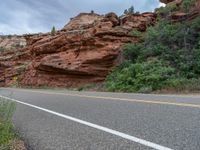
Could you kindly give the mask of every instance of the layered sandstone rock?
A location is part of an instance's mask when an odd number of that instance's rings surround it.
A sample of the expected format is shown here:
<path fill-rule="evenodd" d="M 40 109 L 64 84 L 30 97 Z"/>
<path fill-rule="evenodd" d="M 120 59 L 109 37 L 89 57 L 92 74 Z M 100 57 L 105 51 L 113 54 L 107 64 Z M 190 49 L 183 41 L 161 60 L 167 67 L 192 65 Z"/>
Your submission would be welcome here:
<path fill-rule="evenodd" d="M 168 4 L 172 2 L 179 3 L 183 0 L 160 0 L 161 3 Z"/>
<path fill-rule="evenodd" d="M 121 62 L 121 46 L 129 42 L 135 43 L 140 42 L 140 39 L 129 34 L 133 30 L 145 31 L 147 27 L 155 24 L 156 20 L 156 15 L 153 13 L 146 13 L 139 15 L 131 15 L 118 17 L 115 13 L 110 13 L 104 16 L 92 13 L 82 13 L 70 21 L 63 29 L 52 36 L 51 33 L 34 35 L 29 35 L 23 36 L 26 40 L 27 47 L 17 51 L 5 51 L 0 53 L 0 85 L 9 85 L 18 84 L 22 85 L 37 86 L 76 86 L 95 82 L 100 82 L 104 80 L 109 72 L 118 64 Z"/>
<path fill-rule="evenodd" d="M 24 47 L 26 46 L 26 39 L 22 36 L 0 36 L 0 48 L 5 49 L 14 49 Z"/>

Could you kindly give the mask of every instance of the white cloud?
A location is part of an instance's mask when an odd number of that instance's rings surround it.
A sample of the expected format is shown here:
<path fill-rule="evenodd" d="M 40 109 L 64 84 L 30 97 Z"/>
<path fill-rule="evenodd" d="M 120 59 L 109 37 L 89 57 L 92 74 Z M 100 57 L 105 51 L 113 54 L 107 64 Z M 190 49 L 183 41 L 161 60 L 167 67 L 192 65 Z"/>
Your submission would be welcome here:
<path fill-rule="evenodd" d="M 167 4 L 161 3 L 159 3 L 159 7 L 165 7 L 166 5 Z"/>

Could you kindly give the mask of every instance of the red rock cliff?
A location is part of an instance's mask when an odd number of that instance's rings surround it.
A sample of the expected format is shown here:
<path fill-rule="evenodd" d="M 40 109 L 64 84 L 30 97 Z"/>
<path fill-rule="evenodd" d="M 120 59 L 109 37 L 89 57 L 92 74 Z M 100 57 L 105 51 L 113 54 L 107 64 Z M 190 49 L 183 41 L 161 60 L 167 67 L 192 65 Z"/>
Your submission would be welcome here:
<path fill-rule="evenodd" d="M 27 47 L 17 51 L 9 51 L 1 52 L 0 57 L 0 84 L 5 86 L 16 84 L 34 86 L 74 86 L 96 82 L 100 82 L 104 80 L 109 72 L 113 69 L 113 67 L 120 63 L 121 59 L 121 46 L 126 43 L 134 42 L 138 42 L 141 40 L 137 37 L 132 36 L 128 33 L 134 29 L 141 31 L 145 31 L 148 26 L 156 24 L 156 15 L 153 13 L 146 13 L 139 15 L 131 15 L 119 17 L 112 13 L 103 16 L 95 14 L 82 13 L 70 21 L 62 30 L 57 32 L 54 36 L 49 33 L 37 35 L 25 35 Z"/>

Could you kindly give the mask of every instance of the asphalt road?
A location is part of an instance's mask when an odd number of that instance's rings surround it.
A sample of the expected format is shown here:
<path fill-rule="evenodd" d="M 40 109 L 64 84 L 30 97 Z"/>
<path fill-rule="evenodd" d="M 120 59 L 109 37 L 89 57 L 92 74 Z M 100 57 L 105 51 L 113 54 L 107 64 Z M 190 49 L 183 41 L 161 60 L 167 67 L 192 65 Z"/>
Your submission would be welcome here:
<path fill-rule="evenodd" d="M 0 88 L 0 95 L 3 96 L 8 97 L 17 102 L 17 108 L 13 118 L 16 129 L 25 140 L 31 149 L 36 150 L 149 150 L 153 149 L 166 150 L 174 149 L 175 150 L 200 150 L 200 96 L 184 95 L 180 96 L 174 95 L 156 95 L 134 94 L 111 93 L 93 92 L 81 92 L 62 90 L 28 90 L 22 89 Z"/>

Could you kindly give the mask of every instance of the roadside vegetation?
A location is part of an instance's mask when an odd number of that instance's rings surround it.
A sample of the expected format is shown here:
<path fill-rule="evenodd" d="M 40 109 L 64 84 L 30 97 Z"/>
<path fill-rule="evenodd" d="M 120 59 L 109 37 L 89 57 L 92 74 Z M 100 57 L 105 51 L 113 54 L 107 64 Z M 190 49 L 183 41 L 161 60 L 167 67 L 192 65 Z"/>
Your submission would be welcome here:
<path fill-rule="evenodd" d="M 15 109 L 15 103 L 13 102 L 8 101 L 1 98 L 0 99 L 0 149 L 3 150 L 9 150 L 11 146 L 12 140 L 13 142 L 16 137 L 16 135 L 13 129 L 13 125 L 11 120 L 13 113 Z"/>
<path fill-rule="evenodd" d="M 200 17 L 190 22 L 185 22 L 177 23 L 171 22 L 167 17 L 160 19 L 155 27 L 149 27 L 146 33 L 143 37 L 143 43 L 135 44 L 128 44 L 124 46 L 124 55 L 125 61 L 119 66 L 108 76 L 105 84 L 107 90 L 112 91 L 137 92 L 148 93 L 153 91 L 164 90 L 162 89 L 177 91 L 200 91 L 200 23 Z M 165 8 L 169 10 L 162 9 L 163 12 L 167 13 L 171 13 L 176 10 L 175 6 L 170 6 L 170 8 Z M 190 7 L 194 2 L 186 0 L 183 4 L 184 10 L 187 11 L 186 4 L 190 3 Z M 141 35 L 138 32 L 137 35 Z"/>
<path fill-rule="evenodd" d="M 6 100 L 2 98 L 0 98 L 0 150 L 26 150 L 25 144 L 24 143 L 19 137 L 16 133 L 14 129 L 14 127 L 12 121 L 12 117 L 15 110 L 16 104 L 14 102 Z"/>

